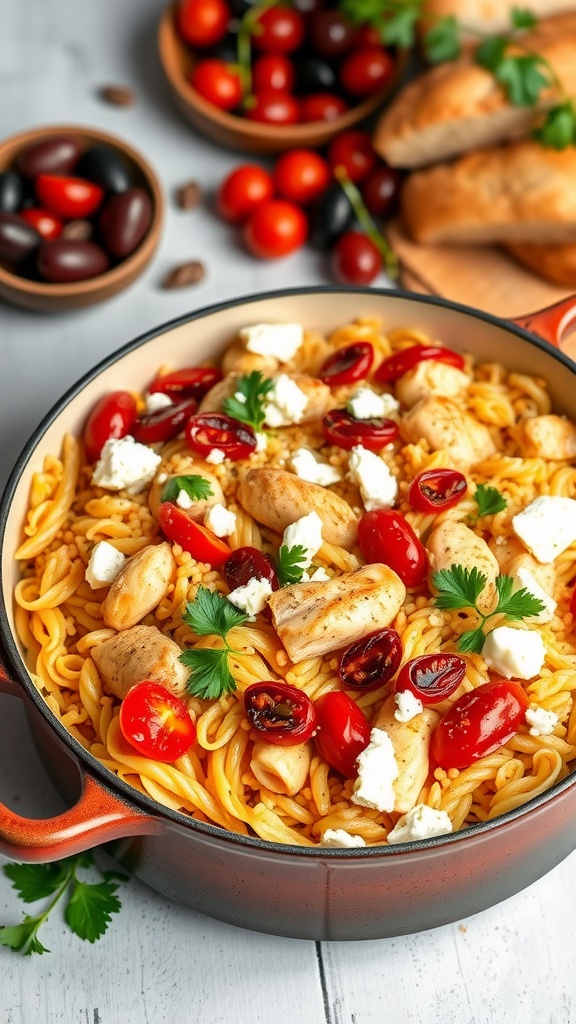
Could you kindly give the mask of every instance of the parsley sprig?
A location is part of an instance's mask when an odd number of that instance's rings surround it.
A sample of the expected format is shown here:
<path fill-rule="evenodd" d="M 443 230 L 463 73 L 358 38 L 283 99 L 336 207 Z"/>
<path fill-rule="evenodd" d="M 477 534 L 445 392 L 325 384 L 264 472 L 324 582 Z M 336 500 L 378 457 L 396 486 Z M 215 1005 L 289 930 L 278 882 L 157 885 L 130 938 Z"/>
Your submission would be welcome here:
<path fill-rule="evenodd" d="M 275 384 L 271 378 L 264 378 L 261 372 L 256 370 L 239 378 L 233 395 L 224 400 L 222 407 L 226 414 L 251 426 L 257 432 L 262 430 L 265 420 L 266 397 Z M 237 394 L 243 395 L 244 401 L 238 398 Z"/>
<path fill-rule="evenodd" d="M 72 932 L 82 939 L 93 943 L 106 932 L 112 915 L 121 909 L 121 903 L 116 894 L 118 886 L 113 880 L 125 880 L 126 876 L 114 871 L 103 871 L 96 865 L 92 852 L 88 851 L 53 863 L 45 864 L 25 864 L 11 863 L 4 866 L 3 870 L 22 900 L 28 904 L 52 897 L 46 908 L 34 916 L 27 914 L 19 925 L 0 926 L 0 944 L 25 955 L 49 953 L 38 937 L 39 930 L 60 900 L 65 899 L 64 918 Z M 79 870 L 97 869 L 102 878 L 100 882 L 88 882 L 78 877 Z"/>
<path fill-rule="evenodd" d="M 291 547 L 283 545 L 279 548 L 278 558 L 277 573 L 279 581 L 281 587 L 301 582 L 305 571 L 308 567 L 309 562 L 306 550 L 303 545 L 295 545 Z"/>
<path fill-rule="evenodd" d="M 442 610 L 473 609 L 479 618 L 479 625 L 474 629 L 463 632 L 458 641 L 458 649 L 464 652 L 481 653 L 485 638 L 484 625 L 496 615 L 503 615 L 507 620 L 518 621 L 538 614 L 544 610 L 544 604 L 524 587 L 514 591 L 514 579 L 506 575 L 499 575 L 496 579 L 497 603 L 493 610 L 485 614 L 477 606 L 478 599 L 487 582 L 487 576 L 483 574 L 475 567 L 469 569 L 459 564 L 453 564 L 447 569 L 439 570 L 432 575 L 432 582 L 438 593 L 435 599 L 436 606 Z"/>
<path fill-rule="evenodd" d="M 203 476 L 196 474 L 187 475 L 172 477 L 166 484 L 162 492 L 161 497 L 161 502 L 175 502 L 182 490 L 194 501 L 207 499 L 213 492 L 210 482 Z"/>
<path fill-rule="evenodd" d="M 219 636 L 223 641 L 223 646 L 219 648 L 199 648 L 187 650 L 180 655 L 180 661 L 191 671 L 187 686 L 188 692 L 205 699 L 217 699 L 226 693 L 230 693 L 236 691 L 236 684 L 229 667 L 229 653 L 238 654 L 227 642 L 227 634 L 234 627 L 244 625 L 248 620 L 248 616 L 235 607 L 224 596 L 205 587 L 199 586 L 195 599 L 187 604 L 183 618 L 197 636 Z"/>
<path fill-rule="evenodd" d="M 477 506 L 477 513 L 468 517 L 474 522 L 482 516 L 489 515 L 493 515 L 504 510 L 507 506 L 507 500 L 497 488 L 483 484 L 479 484 L 473 496 Z"/>

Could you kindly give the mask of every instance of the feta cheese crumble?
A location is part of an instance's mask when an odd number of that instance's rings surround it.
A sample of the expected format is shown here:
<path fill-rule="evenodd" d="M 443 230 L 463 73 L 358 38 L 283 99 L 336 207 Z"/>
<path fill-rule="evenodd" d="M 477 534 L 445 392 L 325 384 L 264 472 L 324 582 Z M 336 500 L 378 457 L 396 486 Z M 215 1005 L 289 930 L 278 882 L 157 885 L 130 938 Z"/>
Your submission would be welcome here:
<path fill-rule="evenodd" d="M 406 813 L 399 821 L 394 828 L 388 835 L 387 840 L 389 844 L 408 842 L 431 838 L 438 835 L 447 834 L 453 832 L 453 825 L 447 812 L 434 809 L 424 804 L 417 804 Z"/>
<path fill-rule="evenodd" d="M 255 620 L 256 615 L 262 611 L 273 591 L 269 580 L 253 578 L 245 585 L 237 588 L 228 595 L 228 600 L 236 607 L 240 610 L 246 613 L 251 621 Z"/>
<path fill-rule="evenodd" d="M 263 410 L 266 424 L 271 428 L 278 428 L 301 422 L 309 398 L 287 374 L 281 374 L 274 379 L 273 386 L 266 396 Z"/>
<path fill-rule="evenodd" d="M 319 461 L 309 449 L 303 448 L 298 448 L 291 458 L 291 464 L 294 471 L 300 479 L 323 486 L 327 486 L 341 480 L 341 472 L 336 468 L 327 463 Z"/>
<path fill-rule="evenodd" d="M 559 719 L 557 715 L 551 711 L 531 705 L 527 710 L 525 714 L 526 723 L 530 726 L 529 733 L 533 736 L 548 735 L 552 734 L 555 727 L 558 723 Z"/>
<path fill-rule="evenodd" d="M 545 647 L 539 632 L 530 630 L 518 629 L 508 626 L 498 626 L 487 635 L 482 650 L 482 655 L 488 667 L 507 678 L 530 679 L 536 676 L 541 671 L 545 657 Z"/>
<path fill-rule="evenodd" d="M 256 432 L 256 445 L 255 452 L 258 453 L 265 451 L 267 448 L 268 440 L 267 435 L 263 432 Z"/>
<path fill-rule="evenodd" d="M 322 545 L 322 521 L 317 513 L 313 511 L 288 526 L 283 533 L 282 545 L 291 548 L 301 545 L 305 551 L 305 568 L 309 567 L 314 556 Z"/>
<path fill-rule="evenodd" d="M 255 325 L 244 327 L 239 332 L 240 339 L 245 342 L 247 351 L 264 356 L 270 356 L 276 358 L 281 362 L 287 362 L 292 359 L 302 344 L 303 338 L 303 329 L 300 323 L 280 323 L 272 324 L 260 323 Z"/>
<path fill-rule="evenodd" d="M 323 567 L 318 567 L 310 576 L 307 571 L 304 571 L 302 578 L 302 582 L 324 582 L 329 580 L 330 576 Z"/>
<path fill-rule="evenodd" d="M 531 594 L 544 604 L 544 610 L 539 614 L 527 617 L 523 620 L 527 623 L 540 624 L 549 622 L 553 617 L 556 611 L 557 603 L 540 585 L 529 570 L 524 567 L 520 566 L 514 574 L 513 578 L 515 583 L 514 590 L 525 588 Z"/>
<path fill-rule="evenodd" d="M 326 829 L 322 835 L 321 846 L 327 848 L 359 848 L 367 846 L 364 840 L 361 836 L 352 835 L 344 829 Z"/>
<path fill-rule="evenodd" d="M 211 464 L 218 465 L 222 463 L 225 458 L 225 453 L 221 450 L 216 448 L 212 448 L 205 457 L 205 461 Z"/>
<path fill-rule="evenodd" d="M 221 538 L 232 534 L 236 527 L 236 514 L 228 509 L 220 503 L 216 503 L 207 510 L 204 519 L 204 525 L 213 532 L 216 536 Z"/>
<path fill-rule="evenodd" d="M 512 527 L 515 533 L 537 560 L 542 563 L 551 563 L 576 540 L 576 499 L 553 495 L 547 495 L 536 498 L 519 513 L 512 518 Z"/>
<path fill-rule="evenodd" d="M 396 709 L 394 713 L 394 718 L 400 722 L 409 722 L 415 717 L 423 711 L 423 703 L 409 690 L 403 690 L 395 694 Z"/>
<path fill-rule="evenodd" d="M 167 395 L 161 392 L 153 392 L 146 395 L 145 400 L 145 410 L 148 415 L 158 412 L 174 404 L 171 398 Z"/>
<path fill-rule="evenodd" d="M 126 560 L 126 556 L 107 541 L 100 541 L 93 548 L 85 573 L 85 578 L 91 588 L 95 590 L 113 583 L 119 574 Z"/>
<path fill-rule="evenodd" d="M 194 502 L 190 495 L 182 488 L 178 493 L 176 500 L 177 505 L 184 510 L 189 510 L 193 506 Z"/>
<path fill-rule="evenodd" d="M 387 393 L 380 395 L 367 386 L 360 386 L 349 398 L 346 405 L 347 410 L 354 418 L 362 420 L 373 418 L 386 418 L 398 413 L 399 403 L 395 397 Z"/>
<path fill-rule="evenodd" d="M 397 481 L 387 465 L 379 456 L 360 445 L 352 448 L 349 460 L 349 477 L 359 488 L 366 511 L 390 507 L 394 504 L 398 489 Z"/>
<path fill-rule="evenodd" d="M 144 490 L 152 480 L 163 458 L 150 447 L 137 442 L 131 435 L 118 439 L 113 438 L 106 441 L 100 459 L 95 468 L 92 479 L 93 484 L 109 490 L 120 490 L 125 489 L 132 494 L 137 494 Z"/>
<path fill-rule="evenodd" d="M 398 775 L 398 767 L 391 739 L 385 730 L 375 728 L 371 731 L 369 744 L 357 757 L 358 775 L 354 783 L 351 799 L 353 803 L 375 809 L 381 812 L 390 812 L 394 810 L 395 798 L 393 784 Z"/>

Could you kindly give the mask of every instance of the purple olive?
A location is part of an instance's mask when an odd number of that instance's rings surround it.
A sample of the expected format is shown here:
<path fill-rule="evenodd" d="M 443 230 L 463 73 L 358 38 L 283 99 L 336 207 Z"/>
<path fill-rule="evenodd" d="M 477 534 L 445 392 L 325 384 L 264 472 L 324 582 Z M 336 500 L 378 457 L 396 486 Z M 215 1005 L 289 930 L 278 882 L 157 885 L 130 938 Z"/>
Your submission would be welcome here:
<path fill-rule="evenodd" d="M 0 211 L 13 213 L 19 210 L 22 204 L 24 197 L 24 188 L 22 180 L 18 174 L 12 170 L 7 170 L 0 173 Z"/>
<path fill-rule="evenodd" d="M 0 260 L 6 261 L 10 263 L 20 263 L 35 249 L 41 244 L 42 238 L 40 234 L 18 214 L 6 212 L 0 212 Z"/>
<path fill-rule="evenodd" d="M 92 242 L 61 239 L 57 239 L 42 244 L 38 252 L 37 263 L 37 268 L 40 275 L 44 280 L 54 283 L 66 283 L 83 280 L 94 277 L 105 272 L 109 266 L 109 260 L 107 255 L 101 247 Z"/>
<path fill-rule="evenodd" d="M 75 167 L 80 155 L 80 147 L 76 140 L 69 136 L 56 136 L 34 143 L 28 146 L 19 153 L 16 162 L 17 169 L 26 177 L 34 178 L 40 174 L 67 174 Z"/>
<path fill-rule="evenodd" d="M 145 236 L 150 224 L 152 215 L 152 204 L 149 195 L 142 188 L 134 187 L 110 198 L 102 211 L 99 222 L 100 235 L 105 247 L 111 256 L 121 260 L 130 255 L 137 247 Z"/>
<path fill-rule="evenodd" d="M 132 177 L 130 169 L 123 157 L 112 147 L 105 145 L 98 145 L 87 150 L 81 157 L 76 170 L 77 174 L 101 186 L 108 193 L 122 193 L 132 186 Z"/>

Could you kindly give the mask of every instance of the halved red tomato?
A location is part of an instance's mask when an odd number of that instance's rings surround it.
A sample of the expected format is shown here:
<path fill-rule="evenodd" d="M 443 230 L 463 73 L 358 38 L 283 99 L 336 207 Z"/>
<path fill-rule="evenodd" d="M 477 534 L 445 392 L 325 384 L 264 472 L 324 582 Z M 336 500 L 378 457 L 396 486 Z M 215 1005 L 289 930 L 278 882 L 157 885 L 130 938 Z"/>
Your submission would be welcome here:
<path fill-rule="evenodd" d="M 164 762 L 172 762 L 184 755 L 196 739 L 196 727 L 184 702 L 158 682 L 146 680 L 135 685 L 129 690 L 120 707 L 119 722 L 122 734 L 129 744 L 142 756 Z"/>

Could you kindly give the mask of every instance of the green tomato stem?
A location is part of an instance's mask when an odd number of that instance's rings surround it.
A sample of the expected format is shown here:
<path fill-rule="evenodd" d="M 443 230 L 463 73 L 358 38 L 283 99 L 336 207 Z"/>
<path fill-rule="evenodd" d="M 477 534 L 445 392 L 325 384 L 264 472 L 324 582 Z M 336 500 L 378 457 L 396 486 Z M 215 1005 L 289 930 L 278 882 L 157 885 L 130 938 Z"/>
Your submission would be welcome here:
<path fill-rule="evenodd" d="M 365 205 L 360 192 L 350 179 L 343 166 L 337 166 L 334 170 L 334 175 L 343 189 L 348 199 L 356 217 L 362 229 L 378 250 L 383 259 L 387 274 L 392 279 L 397 279 L 399 272 L 399 265 L 397 257 L 390 245 L 375 225 Z"/>

